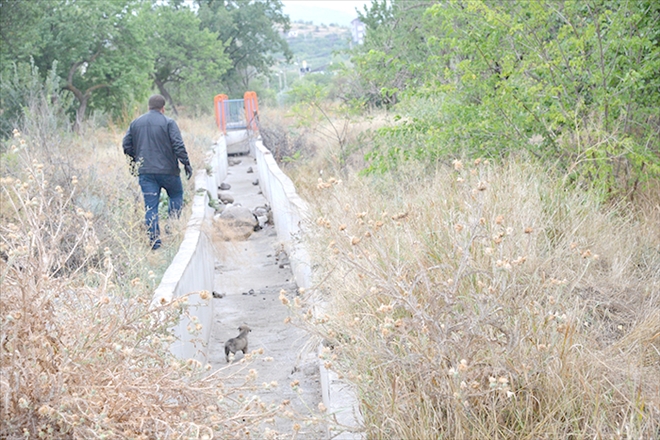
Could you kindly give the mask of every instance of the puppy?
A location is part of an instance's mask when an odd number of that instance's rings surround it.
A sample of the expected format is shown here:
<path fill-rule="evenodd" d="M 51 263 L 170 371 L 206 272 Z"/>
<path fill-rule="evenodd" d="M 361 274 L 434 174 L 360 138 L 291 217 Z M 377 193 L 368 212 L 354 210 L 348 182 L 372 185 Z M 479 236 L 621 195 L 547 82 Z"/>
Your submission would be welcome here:
<path fill-rule="evenodd" d="M 226 361 L 229 362 L 229 353 L 235 354 L 239 351 L 242 351 L 245 356 L 248 350 L 248 342 L 247 335 L 251 330 L 248 326 L 244 324 L 239 327 L 239 335 L 226 341 L 224 348 L 226 356 Z"/>

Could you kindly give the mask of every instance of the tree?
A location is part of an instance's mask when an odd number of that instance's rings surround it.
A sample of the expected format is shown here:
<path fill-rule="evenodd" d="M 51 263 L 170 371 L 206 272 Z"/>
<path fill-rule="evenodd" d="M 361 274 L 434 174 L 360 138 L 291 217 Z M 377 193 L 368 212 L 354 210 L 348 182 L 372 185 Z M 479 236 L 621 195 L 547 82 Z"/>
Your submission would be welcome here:
<path fill-rule="evenodd" d="M 377 5 L 364 18 L 368 24 L 365 51 L 356 56 L 356 68 L 364 80 L 389 84 L 406 99 L 397 109 L 404 114 L 396 126 L 382 130 L 379 148 L 368 157 L 376 169 L 387 169 L 403 159 L 435 160 L 451 155 L 502 156 L 522 148 L 559 166 L 573 181 L 597 186 L 610 192 L 619 188 L 630 192 L 645 178 L 660 175 L 660 114 L 657 104 L 660 100 L 660 4 L 649 0 L 631 1 L 590 0 L 579 2 L 569 1 L 451 0 L 415 10 Z M 424 34 L 413 34 L 410 51 L 422 41 L 427 60 L 397 54 L 411 32 L 407 27 L 399 29 L 391 23 L 414 23 Z M 402 89 L 395 81 L 397 74 L 408 77 Z"/>
<path fill-rule="evenodd" d="M 30 57 L 41 52 L 41 43 L 37 25 L 41 20 L 45 11 L 38 2 L 28 2 L 20 0 L 0 0 L 0 65 L 3 72 L 16 62 L 29 62 Z"/>
<path fill-rule="evenodd" d="M 187 8 L 180 8 L 164 5 L 148 7 L 141 16 L 142 24 L 147 31 L 147 45 L 153 52 L 153 67 L 151 75 L 154 84 L 169 103 L 176 115 L 176 106 L 169 90 L 170 85 L 186 85 L 193 88 L 200 88 L 207 84 L 219 81 L 222 76 L 230 67 L 229 57 L 224 53 L 224 45 L 217 34 L 201 27 L 200 20 L 193 11 Z"/>
<path fill-rule="evenodd" d="M 409 87 L 415 87 L 423 84 L 423 77 L 431 73 L 426 66 L 430 57 L 437 56 L 429 49 L 428 40 L 433 34 L 433 30 L 429 29 L 423 14 L 435 1 L 431 0 L 406 0 L 380 1 L 376 0 L 362 12 L 358 12 L 359 18 L 365 25 L 368 31 L 364 44 L 354 49 L 352 60 L 359 70 L 364 89 L 363 94 L 371 104 L 390 106 L 397 102 L 399 93 Z"/>
<path fill-rule="evenodd" d="M 275 55 L 281 52 L 289 62 L 292 56 L 286 41 L 280 33 L 289 31 L 290 24 L 288 16 L 284 15 L 281 1 L 277 0 L 196 0 L 199 7 L 198 14 L 202 22 L 203 27 L 217 33 L 220 41 L 226 42 L 227 46 L 225 52 L 231 60 L 232 66 L 222 78 L 228 88 L 241 95 L 243 91 L 249 89 L 250 82 L 256 75 L 268 73 L 271 66 L 276 63 Z"/>
<path fill-rule="evenodd" d="M 45 73 L 57 60 L 58 74 L 64 81 L 63 88 L 73 94 L 77 102 L 75 128 L 79 127 L 89 108 L 97 108 L 118 113 L 127 102 L 148 89 L 149 72 L 152 64 L 152 55 L 145 43 L 143 30 L 137 25 L 136 0 L 96 0 L 92 2 L 81 0 L 56 0 L 39 4 L 45 11 L 37 26 L 42 40 L 42 50 L 35 58 L 35 64 Z"/>
<path fill-rule="evenodd" d="M 542 159 L 560 160 L 561 166 L 576 173 L 573 178 L 601 186 L 609 191 L 619 187 L 629 190 L 649 174 L 660 174 L 660 153 L 657 103 L 660 99 L 660 46 L 659 42 L 660 6 L 652 1 L 619 1 L 592 0 L 583 2 L 557 1 L 458 1 L 435 5 L 427 14 L 443 33 L 436 41 L 438 50 L 445 50 L 444 61 L 454 65 L 438 83 L 452 84 L 462 103 L 473 109 L 473 127 L 481 133 L 468 144 L 473 151 L 478 144 L 492 153 L 521 145 Z M 488 124 L 476 126 L 477 116 Z"/>

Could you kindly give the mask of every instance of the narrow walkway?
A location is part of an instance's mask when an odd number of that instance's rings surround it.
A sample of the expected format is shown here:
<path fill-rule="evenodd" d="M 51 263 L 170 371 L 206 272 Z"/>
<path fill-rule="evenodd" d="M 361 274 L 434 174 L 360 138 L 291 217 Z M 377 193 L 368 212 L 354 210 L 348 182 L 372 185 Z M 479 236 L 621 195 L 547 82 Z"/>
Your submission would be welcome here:
<path fill-rule="evenodd" d="M 214 370 L 226 366 L 224 344 L 227 339 L 237 336 L 239 325 L 247 324 L 252 330 L 248 337 L 250 351 L 263 349 L 263 353 L 248 367 L 257 371 L 256 383 L 258 390 L 245 393 L 258 396 L 266 405 L 279 405 L 288 400 L 290 404 L 286 405 L 289 419 L 277 416 L 273 422 L 265 423 L 255 438 L 262 438 L 267 428 L 281 433 L 276 438 L 291 438 L 320 440 L 328 437 L 326 427 L 317 423 L 305 423 L 313 418 L 321 401 L 321 389 L 315 345 L 310 342 L 306 332 L 284 322 L 290 313 L 278 298 L 283 288 L 291 301 L 295 297 L 297 288 L 287 259 L 272 225 L 267 225 L 264 229 L 253 233 L 247 240 L 230 242 L 214 240 L 216 251 L 214 290 L 223 297 L 214 299 L 214 317 L 212 333 L 209 343 L 209 360 Z M 234 203 L 252 210 L 267 203 L 258 186 L 252 183 L 258 178 L 257 173 L 251 173 L 249 168 L 256 169 L 255 159 L 249 156 L 229 157 L 230 165 L 226 181 L 231 187 L 227 192 L 234 197 Z M 226 374 L 244 369 L 241 378 L 247 373 L 239 352 Z M 294 426 L 297 422 L 301 427 L 294 437 Z"/>

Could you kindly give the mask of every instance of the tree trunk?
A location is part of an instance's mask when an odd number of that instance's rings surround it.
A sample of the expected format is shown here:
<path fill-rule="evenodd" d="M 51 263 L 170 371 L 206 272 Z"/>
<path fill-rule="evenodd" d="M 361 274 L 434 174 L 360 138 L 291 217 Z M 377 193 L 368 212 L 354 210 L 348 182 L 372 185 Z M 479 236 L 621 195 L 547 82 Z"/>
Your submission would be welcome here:
<path fill-rule="evenodd" d="M 73 128 L 74 132 L 79 133 L 80 127 L 83 120 L 87 105 L 88 97 L 86 99 L 82 92 L 70 83 L 64 86 L 63 89 L 70 91 L 78 102 L 79 106 L 76 110 L 76 118 L 74 122 Z"/>
<path fill-rule="evenodd" d="M 85 115 L 90 95 L 86 94 L 85 93 L 79 101 L 79 106 L 76 111 L 76 119 L 73 128 L 76 133 L 80 133 L 80 129 L 83 121 L 85 120 Z"/>
<path fill-rule="evenodd" d="M 85 117 L 86 109 L 93 92 L 96 90 L 107 87 L 107 84 L 98 84 L 88 88 L 84 93 L 73 85 L 71 79 L 73 75 L 70 74 L 68 83 L 62 89 L 72 92 L 79 105 L 76 111 L 76 119 L 74 123 L 73 130 L 78 134 Z"/>
<path fill-rule="evenodd" d="M 171 96 L 165 87 L 165 83 L 158 80 L 159 79 L 154 79 L 154 82 L 158 88 L 160 92 L 160 93 L 166 100 L 169 104 L 172 109 L 173 113 L 177 116 L 178 116 L 178 112 L 174 104 L 173 100 Z"/>
<path fill-rule="evenodd" d="M 74 132 L 80 133 L 80 129 L 82 124 L 85 120 L 86 110 L 93 91 L 99 88 L 106 87 L 106 85 L 102 85 L 94 86 L 90 88 L 83 93 L 80 90 L 69 84 L 64 87 L 64 89 L 71 91 L 74 95 L 79 104 L 78 108 L 76 110 L 76 118 L 73 127 Z"/>

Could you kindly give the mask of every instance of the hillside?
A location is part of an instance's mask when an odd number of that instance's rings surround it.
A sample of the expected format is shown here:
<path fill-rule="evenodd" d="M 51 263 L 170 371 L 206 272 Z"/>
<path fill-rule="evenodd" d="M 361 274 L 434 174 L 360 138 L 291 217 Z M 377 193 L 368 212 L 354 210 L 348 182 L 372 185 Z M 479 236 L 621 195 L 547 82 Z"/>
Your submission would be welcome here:
<path fill-rule="evenodd" d="M 361 8 L 355 1 L 353 5 L 349 5 L 342 11 L 322 6 L 321 2 L 301 1 L 295 2 L 289 1 L 284 3 L 285 9 L 285 13 L 290 16 L 291 21 L 304 21 L 315 24 L 336 24 L 344 26 L 348 25 L 357 15 L 354 8 Z"/>
<path fill-rule="evenodd" d="M 311 71 L 322 70 L 332 62 L 337 62 L 347 60 L 348 56 L 340 52 L 350 49 L 351 34 L 349 28 L 336 25 L 314 25 L 309 22 L 297 22 L 291 24 L 291 29 L 286 36 L 287 43 L 294 54 L 293 63 L 294 61 L 293 69 L 297 70 L 302 64 L 304 60 Z"/>

